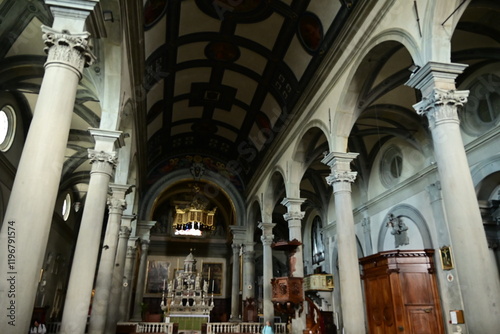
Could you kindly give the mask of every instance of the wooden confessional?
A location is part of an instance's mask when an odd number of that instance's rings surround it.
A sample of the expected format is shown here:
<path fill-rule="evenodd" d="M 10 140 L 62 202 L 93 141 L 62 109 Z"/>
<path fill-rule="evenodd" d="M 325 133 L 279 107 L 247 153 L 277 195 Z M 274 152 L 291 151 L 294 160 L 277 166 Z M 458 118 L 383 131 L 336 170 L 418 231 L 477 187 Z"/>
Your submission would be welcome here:
<path fill-rule="evenodd" d="M 434 270 L 434 264 L 433 260 L 434 250 L 409 251 L 403 250 L 394 250 L 382 252 L 360 259 L 363 270 L 362 277 L 364 281 L 368 327 L 370 334 L 399 334 L 403 333 L 410 334 L 437 334 L 444 333 L 442 315 Z"/>

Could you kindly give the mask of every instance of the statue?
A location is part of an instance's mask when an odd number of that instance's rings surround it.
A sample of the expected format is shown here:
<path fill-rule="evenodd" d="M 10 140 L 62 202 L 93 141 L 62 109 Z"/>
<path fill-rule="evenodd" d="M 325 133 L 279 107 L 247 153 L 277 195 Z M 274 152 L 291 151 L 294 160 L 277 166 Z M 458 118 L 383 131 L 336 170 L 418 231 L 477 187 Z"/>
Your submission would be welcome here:
<path fill-rule="evenodd" d="M 195 290 L 200 290 L 201 288 L 201 277 L 200 273 L 197 273 L 195 281 Z"/>
<path fill-rule="evenodd" d="M 395 239 L 395 246 L 396 248 L 400 246 L 407 245 L 409 244 L 409 238 L 407 234 L 408 227 L 405 225 L 401 218 L 397 217 L 396 218 L 393 214 L 389 214 L 389 221 L 386 226 L 391 226 L 392 228 L 391 234 L 394 235 Z"/>

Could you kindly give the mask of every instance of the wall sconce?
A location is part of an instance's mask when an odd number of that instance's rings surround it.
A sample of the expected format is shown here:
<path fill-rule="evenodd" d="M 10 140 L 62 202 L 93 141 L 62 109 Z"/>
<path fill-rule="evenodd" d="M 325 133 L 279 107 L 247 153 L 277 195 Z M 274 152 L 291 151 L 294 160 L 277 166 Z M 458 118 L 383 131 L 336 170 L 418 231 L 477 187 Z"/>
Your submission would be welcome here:
<path fill-rule="evenodd" d="M 102 12 L 103 14 L 104 21 L 107 21 L 114 22 L 113 12 L 109 10 L 107 10 Z"/>

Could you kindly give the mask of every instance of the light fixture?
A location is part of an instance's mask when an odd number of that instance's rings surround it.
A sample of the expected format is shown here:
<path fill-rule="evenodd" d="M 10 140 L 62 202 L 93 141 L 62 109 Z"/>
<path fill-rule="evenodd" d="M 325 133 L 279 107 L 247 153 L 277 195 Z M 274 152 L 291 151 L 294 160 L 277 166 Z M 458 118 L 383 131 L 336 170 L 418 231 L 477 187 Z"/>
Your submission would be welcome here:
<path fill-rule="evenodd" d="M 201 236 L 203 232 L 213 231 L 215 228 L 214 216 L 217 208 L 211 210 L 207 209 L 208 201 L 203 201 L 200 199 L 201 195 L 199 193 L 200 188 L 194 185 L 193 189 L 196 194 L 190 204 L 184 206 L 176 205 L 176 215 L 173 223 L 174 235 L 182 235 Z"/>
<path fill-rule="evenodd" d="M 102 12 L 103 14 L 104 21 L 107 21 L 114 22 L 113 12 L 110 10 L 106 10 Z"/>

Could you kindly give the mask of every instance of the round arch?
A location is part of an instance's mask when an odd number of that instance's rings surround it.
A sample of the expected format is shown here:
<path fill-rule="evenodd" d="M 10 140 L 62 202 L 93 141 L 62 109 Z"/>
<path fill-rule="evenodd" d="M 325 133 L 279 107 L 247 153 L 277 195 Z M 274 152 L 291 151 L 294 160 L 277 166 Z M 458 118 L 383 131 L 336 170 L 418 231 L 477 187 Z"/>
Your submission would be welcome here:
<path fill-rule="evenodd" d="M 421 236 L 424 244 L 424 248 L 433 248 L 432 243 L 430 232 L 428 228 L 427 224 L 424 218 L 420 212 L 415 208 L 409 205 L 405 204 L 400 204 L 395 207 L 388 212 L 385 217 L 383 221 L 388 221 L 391 214 L 396 217 L 405 217 L 411 220 L 416 225 Z M 383 251 L 383 247 L 386 235 L 389 228 L 386 224 L 382 224 L 379 231 L 377 245 L 377 252 Z"/>
<path fill-rule="evenodd" d="M 145 194 L 138 216 L 140 220 L 150 220 L 156 199 L 167 189 L 180 181 L 190 180 L 194 179 L 190 171 L 186 169 L 181 169 L 172 172 L 159 179 Z M 217 185 L 218 189 L 224 193 L 234 205 L 236 221 L 239 226 L 244 226 L 246 214 L 246 210 L 244 202 L 241 195 L 233 185 L 226 179 L 220 175 L 211 171 L 207 170 L 200 179 L 202 181 L 207 181 Z"/>

